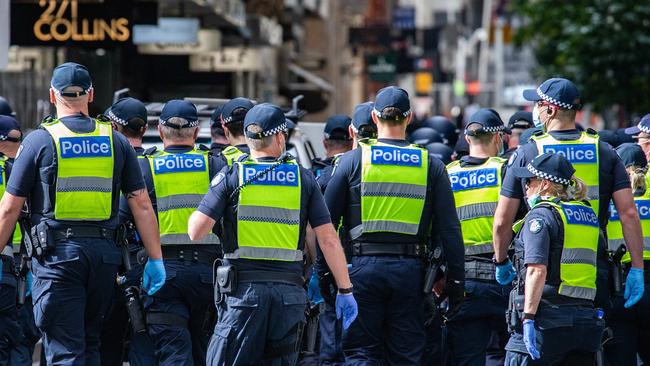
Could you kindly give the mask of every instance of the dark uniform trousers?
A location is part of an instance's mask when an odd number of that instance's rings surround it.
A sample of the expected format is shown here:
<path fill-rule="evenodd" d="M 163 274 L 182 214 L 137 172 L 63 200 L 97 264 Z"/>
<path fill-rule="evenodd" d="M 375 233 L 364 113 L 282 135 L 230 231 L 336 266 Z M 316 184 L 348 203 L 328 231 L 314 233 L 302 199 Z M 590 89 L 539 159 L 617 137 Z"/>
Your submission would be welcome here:
<path fill-rule="evenodd" d="M 508 334 L 505 319 L 505 312 L 508 306 L 508 300 L 511 286 L 503 286 L 494 281 L 465 280 L 465 298 L 458 311 L 447 323 L 447 340 L 455 366 L 464 366 L 503 365 L 505 354 L 503 350 L 508 340 Z"/>
<path fill-rule="evenodd" d="M 32 259 L 34 313 L 35 323 L 42 333 L 47 364 L 66 365 L 100 365 L 100 332 L 114 293 L 114 284 L 118 267 L 121 262 L 121 255 L 114 241 L 95 238 L 75 238 L 56 241 L 55 248 L 38 260 Z"/>
<path fill-rule="evenodd" d="M 16 299 L 17 295 L 16 288 L 16 278 L 12 271 L 13 258 L 6 256 L 2 256 L 3 266 L 2 279 L 0 283 L 0 365 L 9 365 L 10 353 L 16 342 L 19 331 L 19 325 L 17 321 L 17 316 Z"/>
<path fill-rule="evenodd" d="M 299 332 L 305 321 L 306 294 L 304 289 L 295 285 L 283 284 L 269 282 L 257 283 L 240 283 L 234 294 L 226 296 L 223 302 L 218 305 L 219 319 L 210 342 L 208 351 L 207 364 L 212 366 L 265 365 L 295 365 L 298 357 Z"/>
<path fill-rule="evenodd" d="M 643 296 L 639 302 L 629 309 L 624 308 L 625 301 L 621 295 L 613 297 L 611 309 L 607 318 L 608 324 L 613 330 L 613 339 L 607 343 L 604 350 L 607 363 L 613 366 L 637 366 L 637 353 L 642 362 L 641 365 L 650 365 L 650 283 L 648 274 L 646 274 L 645 290 Z M 646 273 L 650 270 L 646 266 Z"/>
<path fill-rule="evenodd" d="M 100 352 L 102 366 L 122 366 L 124 358 L 124 351 L 125 341 L 129 338 L 128 358 L 130 366 L 154 366 L 158 364 L 155 357 L 153 344 L 148 334 L 144 333 L 132 334 L 125 302 L 124 291 L 116 282 L 114 288 L 115 293 L 109 313 L 102 331 Z M 143 267 L 136 263 L 132 262 L 132 270 L 125 274 L 126 280 L 124 287 L 136 286 L 140 286 L 140 282 L 143 272 Z"/>
<path fill-rule="evenodd" d="M 506 347 L 506 355 L 505 366 L 532 365 L 593 365 L 595 361 L 595 355 L 600 346 L 605 324 L 604 319 L 598 319 L 597 310 L 591 307 L 569 306 L 551 307 L 542 303 L 538 309 L 535 321 L 535 330 L 538 349 L 542 358 L 538 360 L 532 360 L 526 350 L 520 328 L 511 337 Z"/>
<path fill-rule="evenodd" d="M 342 322 L 336 318 L 336 312 L 335 307 L 326 303 L 324 312 L 320 314 L 319 320 L 320 342 L 319 364 L 323 366 L 333 366 L 342 365 L 345 363 L 345 359 L 341 343 L 342 335 Z"/>
<path fill-rule="evenodd" d="M 203 323 L 206 317 L 206 313 L 213 302 L 212 268 L 208 265 L 186 260 L 165 258 L 166 281 L 163 287 L 152 296 L 145 300 L 145 306 L 147 314 L 157 313 L 170 314 L 185 320 L 187 324 L 153 324 L 148 320 L 148 333 L 154 345 L 156 357 L 160 365 L 205 365 L 206 352 L 210 334 L 203 329 Z"/>
<path fill-rule="evenodd" d="M 343 348 L 347 365 L 420 365 L 425 344 L 424 319 L 424 296 L 422 292 L 423 274 L 423 264 L 421 259 L 402 256 L 353 256 L 350 275 L 354 288 L 354 293 L 358 306 L 358 317 L 343 334 Z"/>
<path fill-rule="evenodd" d="M 17 304 L 17 312 L 19 328 L 14 345 L 11 350 L 9 366 L 28 366 L 32 364 L 32 357 L 36 343 L 42 336 L 34 323 L 33 304 L 31 294 L 31 284 L 26 284 L 28 292 L 26 294 L 24 304 Z M 21 256 L 14 253 L 14 263 L 20 263 Z M 31 282 L 33 278 L 31 272 L 28 272 L 28 281 Z"/>

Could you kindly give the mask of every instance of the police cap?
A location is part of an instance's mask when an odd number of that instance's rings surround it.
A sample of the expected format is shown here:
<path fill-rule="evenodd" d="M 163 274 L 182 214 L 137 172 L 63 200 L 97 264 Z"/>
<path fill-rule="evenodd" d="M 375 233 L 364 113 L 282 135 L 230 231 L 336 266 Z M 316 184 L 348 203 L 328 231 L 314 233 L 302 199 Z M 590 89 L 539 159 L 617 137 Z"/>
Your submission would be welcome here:
<path fill-rule="evenodd" d="M 527 89 L 523 91 L 523 96 L 526 100 L 535 102 L 544 101 L 548 103 L 559 107 L 566 110 L 576 110 L 581 108 L 580 95 L 578 90 L 574 83 L 569 80 L 562 78 L 552 78 L 545 81 L 536 89 Z"/>
<path fill-rule="evenodd" d="M 637 139 L 641 133 L 648 135 L 650 135 L 650 114 L 646 114 L 646 115 L 642 117 L 642 118 L 637 125 L 629 128 L 625 129 L 625 133 L 633 136 Z"/>
<path fill-rule="evenodd" d="M 638 144 L 634 143 L 624 143 L 615 149 L 624 164 L 626 168 L 630 166 L 641 168 L 647 167 L 647 160 L 644 153 L 642 149 Z"/>
<path fill-rule="evenodd" d="M 557 183 L 567 186 L 571 183 L 571 179 L 575 171 L 570 162 L 560 154 L 545 153 L 536 157 L 525 167 L 511 167 L 516 177 L 523 178 L 531 178 L 535 177 Z"/>
<path fill-rule="evenodd" d="M 177 129 L 184 128 L 189 128 L 198 126 L 199 123 L 197 110 L 194 104 L 185 100 L 170 100 L 164 105 L 159 119 L 161 125 Z M 167 123 L 173 117 L 182 118 L 188 121 L 188 123 L 182 126 Z"/>
<path fill-rule="evenodd" d="M 535 126 L 532 120 L 532 112 L 522 111 L 517 111 L 509 118 L 508 127 L 511 129 L 527 129 Z"/>
<path fill-rule="evenodd" d="M 115 103 L 107 110 L 106 115 L 114 122 L 126 127 L 132 119 L 137 118 L 147 123 L 147 111 L 145 106 L 142 102 L 135 98 L 127 97 L 119 100 Z"/>
<path fill-rule="evenodd" d="M 250 100 L 242 97 L 239 97 L 232 99 L 223 105 L 221 112 L 221 121 L 226 124 L 243 121 L 247 112 L 251 109 L 254 105 Z"/>
<path fill-rule="evenodd" d="M 0 115 L 0 141 L 9 141 L 18 142 L 22 139 L 19 138 L 11 137 L 10 138 L 9 133 L 14 130 L 21 131 L 20 127 L 16 119 L 12 116 Z"/>
<path fill-rule="evenodd" d="M 465 135 L 474 136 L 486 133 L 494 133 L 501 132 L 510 133 L 510 130 L 504 124 L 499 115 L 495 110 L 487 108 L 481 108 L 469 118 L 468 122 L 465 129 Z M 476 124 L 480 126 L 478 129 L 470 130 L 469 127 Z"/>
<path fill-rule="evenodd" d="M 1 97 L 0 98 L 0 115 L 13 116 L 15 116 L 15 113 L 5 98 Z"/>
<path fill-rule="evenodd" d="M 380 90 L 377 95 L 375 102 L 374 109 L 375 114 L 380 118 L 385 119 L 382 114 L 385 109 L 391 107 L 398 109 L 404 118 L 410 114 L 410 106 L 409 95 L 404 89 L 393 86 L 389 86 Z"/>
<path fill-rule="evenodd" d="M 246 115 L 244 121 L 244 130 L 247 137 L 251 139 L 262 139 L 262 138 L 285 132 L 287 129 L 287 119 L 280 108 L 270 103 L 263 103 L 253 106 Z M 263 130 L 260 132 L 255 132 L 249 131 L 249 127 L 253 125 L 257 125 Z"/>
<path fill-rule="evenodd" d="M 67 62 L 56 67 L 53 72 L 52 76 L 51 85 L 56 94 L 67 97 L 76 97 L 87 94 L 92 88 L 92 81 L 86 67 L 77 63 Z M 78 87 L 82 89 L 82 91 L 74 92 L 64 92 L 64 90 L 69 87 Z"/>
<path fill-rule="evenodd" d="M 331 115 L 327 120 L 324 129 L 324 135 L 326 139 L 333 140 L 350 140 L 348 129 L 351 123 L 350 117 L 346 115 Z"/>

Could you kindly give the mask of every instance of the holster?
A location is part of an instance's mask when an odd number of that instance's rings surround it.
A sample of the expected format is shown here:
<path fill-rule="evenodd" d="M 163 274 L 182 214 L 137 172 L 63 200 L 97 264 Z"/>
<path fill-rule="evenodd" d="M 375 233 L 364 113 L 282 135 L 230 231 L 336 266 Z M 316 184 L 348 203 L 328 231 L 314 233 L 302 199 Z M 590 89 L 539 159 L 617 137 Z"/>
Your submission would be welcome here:
<path fill-rule="evenodd" d="M 33 249 L 32 250 L 31 256 L 39 259 L 45 254 L 50 251 L 55 247 L 55 242 L 53 234 L 49 226 L 46 222 L 42 222 L 37 225 L 31 228 L 31 240 Z"/>
<path fill-rule="evenodd" d="M 517 289 L 513 289 L 510 293 L 509 297 L 508 308 L 506 312 L 506 322 L 508 325 L 508 329 L 511 334 L 517 331 L 517 330 L 521 331 L 521 318 L 523 314 L 524 306 L 524 294 L 519 294 Z"/>
<path fill-rule="evenodd" d="M 215 304 L 220 304 L 223 300 L 225 295 L 231 294 L 235 292 L 238 284 L 236 267 L 232 265 L 220 265 L 221 261 L 215 261 L 213 266 L 214 286 L 214 300 Z"/>

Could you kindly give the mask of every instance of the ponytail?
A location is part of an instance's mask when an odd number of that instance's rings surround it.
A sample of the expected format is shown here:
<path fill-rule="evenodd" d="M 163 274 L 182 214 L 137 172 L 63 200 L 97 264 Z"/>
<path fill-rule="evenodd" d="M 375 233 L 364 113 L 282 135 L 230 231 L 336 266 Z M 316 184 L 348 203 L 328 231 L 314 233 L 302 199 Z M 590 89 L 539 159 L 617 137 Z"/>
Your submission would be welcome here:
<path fill-rule="evenodd" d="M 647 167 L 643 168 L 635 166 L 628 166 L 627 169 L 631 182 L 632 192 L 645 192 L 647 188 L 646 185 L 646 179 Z"/>
<path fill-rule="evenodd" d="M 567 188 L 567 195 L 569 200 L 576 201 L 581 201 L 586 200 L 588 192 L 588 188 L 586 184 L 579 178 L 575 176 L 572 176 L 570 185 Z"/>

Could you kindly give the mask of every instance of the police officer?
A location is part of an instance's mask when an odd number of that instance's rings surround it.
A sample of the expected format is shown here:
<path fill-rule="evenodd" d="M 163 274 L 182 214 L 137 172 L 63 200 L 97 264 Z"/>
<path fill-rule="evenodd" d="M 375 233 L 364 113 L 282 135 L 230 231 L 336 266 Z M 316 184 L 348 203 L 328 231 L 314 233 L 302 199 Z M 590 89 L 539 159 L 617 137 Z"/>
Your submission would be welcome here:
<path fill-rule="evenodd" d="M 366 102 L 357 105 L 354 110 L 349 129 L 349 133 L 353 140 L 353 146 L 355 149 L 358 145 L 358 141 L 362 139 L 377 139 L 377 128 L 372 119 L 372 111 L 374 107 L 374 102 Z"/>
<path fill-rule="evenodd" d="M 533 159 L 526 167 L 510 167 L 509 172 L 525 180 L 527 201 L 531 208 L 523 221 L 523 228 L 519 223 L 515 228 L 521 227 L 515 239 L 515 261 L 517 265 L 518 279 L 513 295 L 513 307 L 509 310 L 517 312 L 519 321 L 512 323 L 515 330 L 506 347 L 506 366 L 537 364 L 552 365 L 558 364 L 575 365 L 587 365 L 594 364 L 596 352 L 599 348 L 604 328 L 603 311 L 593 307 L 596 294 L 597 253 L 600 233 L 598 217 L 591 206 L 585 201 L 588 188 L 584 182 L 575 176 L 576 170 L 561 154 L 545 153 Z"/>
<path fill-rule="evenodd" d="M 14 259 L 15 255 L 20 262 L 20 230 L 17 225 L 15 231 L 12 223 L 12 236 L 5 240 L 6 245 L 1 253 L 0 268 L 0 321 L 2 325 L 0 329 L 0 364 L 8 365 L 10 361 L 19 361 L 20 354 L 15 351 L 18 346 L 23 351 L 26 342 L 22 327 L 18 322 L 17 293 L 17 281 L 15 268 L 18 263 Z M 12 161 L 15 156 L 20 139 L 20 133 L 17 121 L 13 117 L 6 115 L 0 115 L 0 193 L 4 193 L 7 181 L 10 176 Z"/>
<path fill-rule="evenodd" d="M 625 134 L 632 137 L 642 149 L 647 161 L 650 161 L 650 114 L 646 114 L 640 121 L 636 126 L 630 127 L 625 130 Z M 650 175 L 646 175 L 646 185 L 650 185 Z"/>
<path fill-rule="evenodd" d="M 0 115 L 3 115 L 15 117 L 16 115 L 11 106 L 7 101 L 5 98 L 0 96 Z"/>
<path fill-rule="evenodd" d="M 209 335 L 203 328 L 204 321 L 209 323 L 210 330 L 214 322 L 208 318 L 212 302 L 212 263 L 220 256 L 219 239 L 213 233 L 200 240 L 191 240 L 187 233 L 188 218 L 209 187 L 210 181 L 225 165 L 220 159 L 194 147 L 199 128 L 197 109 L 191 102 L 180 100 L 169 100 L 161 111 L 158 128 L 164 147 L 163 151 L 151 150 L 144 153 L 150 168 L 144 173 L 148 187 L 153 187 L 154 202 L 160 226 L 160 235 L 167 276 L 166 286 L 144 301 L 149 336 L 153 342 L 158 365 L 191 365 L 204 364 Z"/>
<path fill-rule="evenodd" d="M 130 286 L 139 286 L 143 271 L 143 267 L 137 262 L 136 253 L 142 249 L 142 242 L 129 241 L 127 250 L 131 256 L 131 271 L 124 273 L 125 282 L 119 285 L 115 282 L 115 294 L 109 315 L 107 316 L 106 325 L 102 331 L 101 356 L 102 365 L 122 365 L 124 345 L 129 337 L 128 358 L 130 365 L 155 365 L 156 361 L 152 341 L 146 333 L 136 333 L 130 332 L 124 289 Z M 145 150 L 142 146 L 142 141 L 147 125 L 147 111 L 145 105 L 137 99 L 128 97 L 120 99 L 106 111 L 106 115 L 112 123 L 113 129 L 123 134 L 135 150 L 143 176 L 150 176 L 149 163 L 143 155 Z M 133 220 L 126 197 L 120 197 L 119 219 L 120 225 Z M 150 199 L 154 201 L 153 187 L 148 187 Z M 126 245 L 124 242 L 117 245 Z"/>
<path fill-rule="evenodd" d="M 607 225 L 609 201 L 613 200 L 621 218 L 628 248 L 632 258 L 632 273 L 643 273 L 642 248 L 642 237 L 638 214 L 633 199 L 628 176 L 619 158 L 609 144 L 598 140 L 598 136 L 593 130 L 577 131 L 575 121 L 576 112 L 580 107 L 580 97 L 576 87 L 569 79 L 553 78 L 546 81 L 535 90 L 524 90 L 524 98 L 534 102 L 534 120 L 538 119 L 544 131 L 536 133 L 528 143 L 523 145 L 515 152 L 510 165 L 514 167 L 525 167 L 535 156 L 547 152 L 566 156 L 576 169 L 576 175 L 589 186 L 588 198 L 599 218 L 600 227 L 603 234 Z M 512 265 L 508 259 L 506 250 L 512 236 L 511 228 L 524 196 L 524 181 L 508 171 L 504 179 L 494 221 L 494 237 L 495 255 L 497 262 L 497 281 L 508 284 L 514 277 Z M 606 243 L 603 238 L 599 253 L 599 293 L 595 302 L 600 306 L 604 306 L 608 302 L 607 267 L 605 255 Z M 631 306 L 641 298 L 643 291 L 643 278 L 634 275 L 627 278 L 627 306 Z"/>
<path fill-rule="evenodd" d="M 253 107 L 253 103 L 249 99 L 238 97 L 227 102 L 223 107 L 221 113 L 221 123 L 230 146 L 223 149 L 220 156 L 227 165 L 231 165 L 244 154 L 248 154 L 249 150 L 245 140 L 243 126 L 245 116 L 248 111 Z"/>
<path fill-rule="evenodd" d="M 121 258 L 115 243 L 119 191 L 127 195 L 139 231 L 150 258 L 145 271 L 145 289 L 153 294 L 165 281 L 155 218 L 133 150 L 121 134 L 114 134 L 109 123 L 88 118 L 88 104 L 93 98 L 93 89 L 89 73 L 84 66 L 73 63 L 65 63 L 54 69 L 49 100 L 56 105 L 57 117 L 48 119 L 24 140 L 13 167 L 13 172 L 0 205 L 0 247 L 4 248 L 26 199 L 30 200 L 31 222 L 34 228 L 33 242 L 45 251 L 32 258 L 34 313 L 36 324 L 42 332 L 47 362 L 53 364 L 73 364 L 98 365 L 101 327 L 113 294 L 113 284 Z"/>
<path fill-rule="evenodd" d="M 207 360 L 208 365 L 245 365 L 266 363 L 296 364 L 300 330 L 303 323 L 306 299 L 302 284 L 302 245 L 307 222 L 312 226 L 339 288 L 336 304 L 337 315 L 342 318 L 346 328 L 354 321 L 357 312 L 343 252 L 318 187 L 311 173 L 298 165 L 295 160 L 284 152 L 286 124 L 282 110 L 273 105 L 264 103 L 255 106 L 247 113 L 244 123 L 247 143 L 252 150 L 249 158 L 221 171 L 211 183 L 210 190 L 189 222 L 189 236 L 194 239 L 201 239 L 211 231 L 215 223 L 223 217 L 224 235 L 224 265 L 217 269 L 218 292 L 226 297 L 218 302 L 219 319 L 210 343 Z"/>
<path fill-rule="evenodd" d="M 344 153 L 353 149 L 353 139 L 349 134 L 349 128 L 351 124 L 351 118 L 346 115 L 333 115 L 328 118 L 325 125 L 323 143 L 326 153 L 326 159 L 316 159 L 312 160 L 312 170 L 317 179 L 327 169 L 326 175 L 331 175 L 331 166 L 333 168 L 334 160 Z"/>
<path fill-rule="evenodd" d="M 429 157 L 426 149 L 406 143 L 406 126 L 412 119 L 408 94 L 402 88 L 388 87 L 378 92 L 373 111 L 373 120 L 378 126 L 378 140 L 360 141 L 360 147 L 344 155 L 340 158 L 325 195 L 334 226 L 338 227 L 342 217 L 350 242 L 352 258 L 351 278 L 361 305 L 359 318 L 343 336 L 343 346 L 347 364 L 420 364 L 424 345 L 423 282 L 423 253 L 430 240 L 439 240 L 443 245 L 447 261 L 447 290 L 452 311 L 456 309 L 463 295 L 464 263 L 460 224 L 453 208 L 453 195 L 444 166 L 439 160 Z"/>
<path fill-rule="evenodd" d="M 508 159 L 512 156 L 520 144 L 521 144 L 520 139 L 522 133 L 527 129 L 534 127 L 532 119 L 532 113 L 525 111 L 517 111 L 509 118 L 508 127 L 511 132 L 507 139 L 508 148 L 502 155 L 503 158 Z"/>
<path fill-rule="evenodd" d="M 447 322 L 447 339 L 455 365 L 502 365 L 505 354 L 503 350 L 508 338 L 507 330 L 503 318 L 511 288 L 497 283 L 494 277 L 492 234 L 493 214 L 497 204 L 500 186 L 505 172 L 505 159 L 498 157 L 504 146 L 502 134 L 509 132 L 497 112 L 491 109 L 483 108 L 470 117 L 464 133 L 469 145 L 470 153 L 447 166 L 456 205 L 456 211 L 460 220 L 465 248 L 465 300 L 461 305 L 459 311 Z"/>
<path fill-rule="evenodd" d="M 210 125 L 211 140 L 210 151 L 211 154 L 216 156 L 220 154 L 222 150 L 229 146 L 227 138 L 225 136 L 225 132 L 222 126 L 221 121 L 221 112 L 224 105 L 218 105 L 213 111 L 211 115 L 209 123 Z"/>
<path fill-rule="evenodd" d="M 637 365 L 637 353 L 644 364 L 650 364 L 650 350 L 647 346 L 650 342 L 650 291 L 644 291 L 643 297 L 637 305 L 629 309 L 624 308 L 624 300 L 619 292 L 612 297 L 612 307 L 611 312 L 608 316 L 608 325 L 613 329 L 613 339 L 607 343 L 604 351 L 610 365 Z M 650 201 L 646 195 L 648 188 L 646 181 L 648 166 L 644 152 L 639 145 L 632 143 L 626 143 L 618 147 L 616 151 L 625 165 L 630 177 L 634 198 L 640 218 L 644 236 L 643 240 L 644 244 L 643 255 L 645 270 L 644 276 L 646 289 L 650 289 Z M 616 252 L 620 246 L 625 244 L 621 221 L 613 204 L 610 208 L 610 220 L 607 228 L 609 251 Z M 625 270 L 629 269 L 630 258 L 629 254 L 625 254 L 621 261 Z"/>

